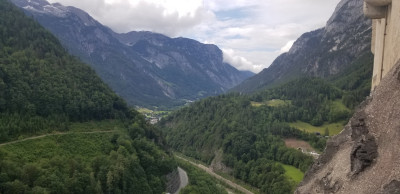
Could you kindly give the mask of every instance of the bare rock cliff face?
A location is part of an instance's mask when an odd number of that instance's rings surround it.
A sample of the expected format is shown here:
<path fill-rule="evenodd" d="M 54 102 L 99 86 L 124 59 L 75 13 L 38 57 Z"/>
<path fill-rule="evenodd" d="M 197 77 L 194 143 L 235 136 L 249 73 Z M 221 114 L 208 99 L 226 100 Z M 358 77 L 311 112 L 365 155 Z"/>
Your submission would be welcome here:
<path fill-rule="evenodd" d="M 234 88 L 233 91 L 251 93 L 268 87 L 275 84 L 280 84 L 304 76 L 312 76 L 324 78 L 340 73 L 350 66 L 359 58 L 370 53 L 371 31 L 371 21 L 363 15 L 363 0 L 341 0 L 331 17 L 327 22 L 325 27 L 304 34 L 296 40 L 289 52 L 282 54 L 267 68 L 258 74 L 246 80 Z"/>
<path fill-rule="evenodd" d="M 306 174 L 304 179 L 295 192 L 297 194 L 326 193 L 361 194 L 396 194 L 400 193 L 400 61 L 396 66 L 392 69 L 370 96 L 359 108 L 341 133 L 328 141 L 325 151 Z"/>

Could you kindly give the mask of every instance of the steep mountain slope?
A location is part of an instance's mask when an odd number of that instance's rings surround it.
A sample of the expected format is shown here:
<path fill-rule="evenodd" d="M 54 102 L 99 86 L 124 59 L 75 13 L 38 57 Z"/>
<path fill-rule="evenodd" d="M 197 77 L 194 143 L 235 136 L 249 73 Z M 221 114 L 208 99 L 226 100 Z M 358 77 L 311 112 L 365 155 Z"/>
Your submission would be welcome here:
<path fill-rule="evenodd" d="M 124 101 L 106 86 L 90 67 L 69 55 L 54 36 L 32 19 L 27 17 L 21 10 L 6 0 L 0 0 L 0 161 L 0 193 L 161 193 L 166 191 L 165 175 L 177 167 L 171 156 L 157 144 L 162 145 L 162 140 L 157 134 L 156 129 L 146 123 L 145 119 L 135 111 L 129 111 Z M 36 136 L 31 138 L 24 137 Z"/>
<path fill-rule="evenodd" d="M 359 193 L 390 194 L 399 193 L 400 189 L 400 169 L 399 160 L 400 156 L 399 143 L 399 124 L 400 111 L 398 106 L 400 97 L 399 79 L 400 75 L 400 63 L 398 62 L 375 89 L 370 96 L 357 111 L 341 133 L 328 141 L 325 151 L 308 172 L 296 193 Z"/>
<path fill-rule="evenodd" d="M 2 2 L 2 9 L 10 8 L 11 10 L 1 11 L 1 17 L 0 30 L 2 34 L 0 38 L 0 115 L 0 132 L 0 139 L 5 140 L 16 137 L 22 133 L 34 133 L 38 131 L 45 131 L 56 126 L 60 126 L 69 121 L 80 121 L 125 118 L 128 114 L 128 109 L 124 101 L 114 93 L 101 80 L 90 67 L 84 64 L 67 53 L 56 38 L 38 24 L 29 19 L 17 8 Z M 45 121 L 51 119 L 54 123 Z"/>
<path fill-rule="evenodd" d="M 315 76 L 325 78 L 339 73 L 348 67 L 356 60 L 360 57 L 370 52 L 371 23 L 369 19 L 364 18 L 363 11 L 363 0 L 342 0 L 338 5 L 335 11 L 327 23 L 325 27 L 314 31 L 303 34 L 293 45 L 289 52 L 282 54 L 273 62 L 269 68 L 265 69 L 261 72 L 245 81 L 233 89 L 233 91 L 244 92 L 253 92 L 260 89 L 283 83 L 302 76 Z"/>
<path fill-rule="evenodd" d="M 193 40 L 182 38 L 172 39 L 162 35 L 149 32 L 132 32 L 124 34 L 119 34 L 102 25 L 80 9 L 72 7 L 65 7 L 59 4 L 50 4 L 44 0 L 31 1 L 23 0 L 11 0 L 18 6 L 22 8 L 58 37 L 63 45 L 74 55 L 79 57 L 85 62 L 91 65 L 105 82 L 131 105 L 152 106 L 159 106 L 164 105 L 168 107 L 185 104 L 187 100 L 192 100 L 222 93 L 236 85 L 249 76 L 247 72 L 242 72 L 223 62 L 222 53 L 220 49 L 214 45 L 205 45 Z"/>

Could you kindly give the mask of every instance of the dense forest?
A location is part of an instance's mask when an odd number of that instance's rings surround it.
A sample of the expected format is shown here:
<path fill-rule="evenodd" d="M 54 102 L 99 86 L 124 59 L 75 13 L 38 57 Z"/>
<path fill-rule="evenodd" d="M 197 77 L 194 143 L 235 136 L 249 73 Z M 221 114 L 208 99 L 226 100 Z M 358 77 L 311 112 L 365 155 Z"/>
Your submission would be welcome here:
<path fill-rule="evenodd" d="M 369 92 L 372 64 L 371 55 L 361 57 L 350 69 L 337 76 L 325 80 L 318 78 L 306 77 L 298 79 L 274 88 L 262 91 L 249 95 L 243 95 L 234 93 L 208 98 L 192 104 L 175 112 L 163 120 L 159 124 L 162 128 L 168 144 L 174 149 L 186 155 L 210 164 L 215 156 L 215 151 L 223 150 L 223 163 L 232 169 L 232 175 L 260 189 L 261 193 L 290 193 L 295 185 L 285 174 L 285 171 L 281 164 L 291 165 L 305 172 L 313 161 L 312 157 L 304 154 L 299 150 L 286 147 L 283 139 L 292 138 L 306 141 L 317 150 L 322 151 L 325 146 L 326 139 L 323 134 L 311 133 L 291 126 L 290 123 L 297 122 L 302 122 L 317 126 L 332 123 L 344 123 L 350 116 L 353 110 L 365 97 Z"/>
<path fill-rule="evenodd" d="M 208 174 L 202 170 L 196 167 L 195 167 L 191 164 L 182 160 L 178 160 L 178 163 L 180 167 L 184 169 L 187 173 L 189 178 L 189 183 L 184 189 L 179 192 L 182 194 L 195 194 L 193 193 L 200 194 L 204 194 L 208 193 L 213 194 L 227 194 L 227 192 L 224 188 L 225 186 L 221 184 L 221 182 L 217 179 Z"/>
<path fill-rule="evenodd" d="M 0 193 L 161 193 L 166 191 L 166 175 L 178 166 L 171 155 L 163 149 L 165 145 L 156 128 L 148 124 L 144 117 L 134 110 L 129 110 L 125 102 L 115 94 L 99 79 L 91 68 L 69 55 L 61 46 L 58 40 L 33 20 L 6 0 L 0 0 Z M 35 139 L 23 139 L 45 133 Z M 12 141 L 18 138 L 22 141 Z"/>
<path fill-rule="evenodd" d="M 149 126 L 137 124 L 142 120 L 135 119 L 134 123 L 130 122 L 129 127 L 120 129 L 114 132 L 106 133 L 95 133 L 91 134 L 77 133 L 49 136 L 32 141 L 28 141 L 2 146 L 0 148 L 0 193 L 116 193 L 161 193 L 166 191 L 166 174 L 170 173 L 177 165 L 174 159 L 144 134 L 152 134 Z M 136 132 L 138 126 L 145 133 L 141 134 Z"/>
<path fill-rule="evenodd" d="M 15 138 L 21 134 L 32 134 L 59 129 L 67 130 L 68 122 L 122 118 L 126 118 L 128 110 L 125 102 L 110 90 L 99 78 L 91 68 L 69 55 L 60 44 L 57 39 L 43 28 L 36 22 L 26 17 L 18 8 L 6 1 L 2 0 L 0 10 L 0 143 Z"/>

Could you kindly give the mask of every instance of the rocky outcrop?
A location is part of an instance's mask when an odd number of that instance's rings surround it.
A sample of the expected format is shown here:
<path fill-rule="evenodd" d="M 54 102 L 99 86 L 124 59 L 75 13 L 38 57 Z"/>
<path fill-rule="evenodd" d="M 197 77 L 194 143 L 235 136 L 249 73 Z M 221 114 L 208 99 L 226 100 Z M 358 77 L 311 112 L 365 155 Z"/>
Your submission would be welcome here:
<path fill-rule="evenodd" d="M 131 105 L 148 106 L 161 106 L 172 107 L 205 97 L 222 93 L 226 91 L 252 75 L 247 72 L 242 72 L 223 61 L 222 51 L 216 45 L 203 44 L 197 41 L 185 38 L 171 38 L 160 34 L 148 32 L 132 32 L 124 34 L 115 33 L 107 27 L 102 25 L 85 12 L 77 8 L 63 6 L 59 4 L 51 4 L 44 0 L 10 0 L 15 4 L 23 9 L 27 14 L 31 15 L 40 23 L 54 34 L 68 51 L 93 67 L 99 75 L 111 88 Z"/>
<path fill-rule="evenodd" d="M 330 139 L 324 152 L 320 157 L 307 172 L 303 181 L 296 190 L 295 194 L 327 193 L 360 194 L 391 194 L 400 193 L 400 106 L 400 62 L 398 62 L 382 81 L 380 85 L 373 91 L 371 95 L 359 108 L 340 134 Z"/>
<path fill-rule="evenodd" d="M 302 76 L 313 76 L 325 78 L 339 73 L 347 68 L 360 57 L 370 52 L 371 28 L 371 21 L 363 16 L 363 0 L 343 0 L 338 5 L 336 9 L 324 28 L 318 29 L 314 31 L 306 33 L 296 40 L 289 52 L 280 55 L 269 67 L 258 74 L 248 79 L 233 89 L 234 91 L 243 92 L 253 92 L 270 86 L 289 81 Z"/>

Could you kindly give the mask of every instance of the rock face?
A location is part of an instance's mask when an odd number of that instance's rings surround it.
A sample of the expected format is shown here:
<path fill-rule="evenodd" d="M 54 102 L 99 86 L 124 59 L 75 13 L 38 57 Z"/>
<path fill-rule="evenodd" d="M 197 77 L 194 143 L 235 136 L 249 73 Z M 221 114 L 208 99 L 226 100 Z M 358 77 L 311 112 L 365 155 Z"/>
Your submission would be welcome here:
<path fill-rule="evenodd" d="M 124 34 L 118 34 L 98 22 L 85 12 L 73 7 L 66 7 L 59 4 L 51 4 L 44 0 L 12 0 L 13 3 L 22 8 L 27 14 L 31 15 L 45 27 L 58 37 L 63 45 L 68 51 L 93 67 L 99 75 L 111 88 L 131 105 L 152 106 L 163 106 L 171 107 L 204 97 L 219 94 L 231 88 L 252 75 L 247 72 L 242 72 L 223 62 L 222 51 L 215 45 L 202 44 L 194 40 L 183 38 L 170 38 L 163 35 L 149 32 L 132 32 Z"/>
<path fill-rule="evenodd" d="M 303 76 L 315 76 L 324 78 L 339 73 L 348 67 L 353 62 L 360 57 L 370 52 L 371 28 L 371 21 L 363 16 L 363 0 L 342 0 L 338 5 L 335 11 L 327 23 L 325 27 L 314 31 L 303 34 L 293 45 L 289 52 L 282 54 L 273 62 L 269 68 L 265 69 L 255 76 L 248 79 L 233 89 L 234 91 L 245 92 L 253 92 L 271 85 L 281 83 Z"/>
<path fill-rule="evenodd" d="M 341 133 L 328 141 L 325 151 L 307 172 L 303 181 L 296 190 L 295 194 L 325 193 L 362 194 L 395 194 L 400 193 L 400 108 L 400 62 L 398 62 L 382 81 L 380 85 L 373 91 L 371 95 L 359 108 Z"/>

